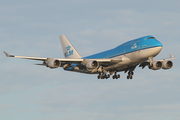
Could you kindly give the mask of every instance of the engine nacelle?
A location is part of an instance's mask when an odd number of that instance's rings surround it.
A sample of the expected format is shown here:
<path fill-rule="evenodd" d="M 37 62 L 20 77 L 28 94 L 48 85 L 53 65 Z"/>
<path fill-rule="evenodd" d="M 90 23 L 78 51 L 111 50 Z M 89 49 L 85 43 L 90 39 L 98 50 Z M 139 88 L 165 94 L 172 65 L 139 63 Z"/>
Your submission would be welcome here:
<path fill-rule="evenodd" d="M 162 68 L 162 62 L 158 61 L 154 61 L 152 65 L 153 66 L 149 66 L 149 69 L 156 70 L 158 70 Z"/>
<path fill-rule="evenodd" d="M 166 60 L 168 61 L 163 61 L 163 65 L 162 69 L 169 69 L 173 67 L 173 62 L 171 61 Z"/>
<path fill-rule="evenodd" d="M 86 64 L 86 68 L 89 69 L 97 69 L 95 68 L 99 67 L 99 63 L 96 61 L 90 61 Z"/>
<path fill-rule="evenodd" d="M 55 60 L 53 59 L 51 60 L 46 63 L 46 67 L 48 67 L 52 69 L 52 68 L 56 68 L 61 66 L 61 62 L 59 60 Z"/>

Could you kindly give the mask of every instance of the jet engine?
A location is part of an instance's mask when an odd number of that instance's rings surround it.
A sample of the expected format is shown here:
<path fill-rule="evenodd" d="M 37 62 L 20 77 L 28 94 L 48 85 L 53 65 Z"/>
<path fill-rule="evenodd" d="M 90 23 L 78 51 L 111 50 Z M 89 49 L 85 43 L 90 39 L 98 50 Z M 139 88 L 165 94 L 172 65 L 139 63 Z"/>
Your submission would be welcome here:
<path fill-rule="evenodd" d="M 165 60 L 167 61 L 163 61 L 163 65 L 162 69 L 169 69 L 173 67 L 173 62 L 171 61 Z"/>
<path fill-rule="evenodd" d="M 156 70 L 158 70 L 162 68 L 162 62 L 158 61 L 154 61 L 152 64 L 152 66 L 149 66 L 149 69 Z"/>
<path fill-rule="evenodd" d="M 52 69 L 53 68 L 55 68 L 60 67 L 61 63 L 59 60 L 51 59 L 50 61 L 46 62 L 46 67 L 48 67 Z"/>
<path fill-rule="evenodd" d="M 99 67 L 99 63 L 96 61 L 89 61 L 86 65 L 87 70 L 88 69 L 92 69 L 90 70 L 95 69 Z"/>

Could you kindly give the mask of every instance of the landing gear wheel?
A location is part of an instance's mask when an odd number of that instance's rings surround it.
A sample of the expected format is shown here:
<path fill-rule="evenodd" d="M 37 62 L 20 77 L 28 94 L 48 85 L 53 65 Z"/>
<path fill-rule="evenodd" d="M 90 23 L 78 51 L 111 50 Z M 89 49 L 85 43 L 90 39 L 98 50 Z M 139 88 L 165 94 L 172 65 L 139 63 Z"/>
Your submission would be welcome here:
<path fill-rule="evenodd" d="M 112 77 L 113 79 L 117 79 L 121 77 L 120 76 L 118 73 L 118 76 L 116 71 Z"/>
<path fill-rule="evenodd" d="M 132 79 L 134 77 L 132 77 L 134 74 L 134 72 L 130 71 L 128 73 L 127 79 Z"/>
<path fill-rule="evenodd" d="M 105 73 L 98 73 L 100 74 L 96 77 L 99 79 L 106 79 L 110 78 L 110 77 L 109 73 L 107 76 Z"/>
<path fill-rule="evenodd" d="M 108 74 L 107 77 L 110 78 L 110 74 Z"/>

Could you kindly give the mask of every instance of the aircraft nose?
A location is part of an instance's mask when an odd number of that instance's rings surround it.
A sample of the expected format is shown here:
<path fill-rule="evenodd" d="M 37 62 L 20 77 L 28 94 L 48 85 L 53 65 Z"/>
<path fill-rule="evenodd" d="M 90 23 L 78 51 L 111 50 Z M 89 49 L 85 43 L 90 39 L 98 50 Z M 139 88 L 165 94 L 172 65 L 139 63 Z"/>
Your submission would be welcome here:
<path fill-rule="evenodd" d="M 155 45 L 157 49 L 156 50 L 157 54 L 159 54 L 159 53 L 162 49 L 163 46 L 162 43 L 157 40 L 156 39 L 156 43 L 155 44 L 157 45 Z"/>
<path fill-rule="evenodd" d="M 156 41 L 156 46 L 159 47 L 157 46 L 162 47 L 163 46 L 162 43 L 157 40 Z"/>

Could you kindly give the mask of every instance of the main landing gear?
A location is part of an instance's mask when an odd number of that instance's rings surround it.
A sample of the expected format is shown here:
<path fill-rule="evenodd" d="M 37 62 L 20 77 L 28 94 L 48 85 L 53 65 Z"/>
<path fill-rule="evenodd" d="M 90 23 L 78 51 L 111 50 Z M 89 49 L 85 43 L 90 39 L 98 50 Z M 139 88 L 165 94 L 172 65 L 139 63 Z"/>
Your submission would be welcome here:
<path fill-rule="evenodd" d="M 120 76 L 118 73 L 118 76 L 116 71 L 115 73 L 112 77 L 113 79 L 117 79 L 121 77 Z"/>
<path fill-rule="evenodd" d="M 98 76 L 96 77 L 99 79 L 106 79 L 110 78 L 110 74 L 106 74 L 105 72 L 100 72 Z M 134 74 L 134 72 L 130 71 L 128 73 L 127 79 L 132 79 Z M 116 71 L 112 77 L 112 79 L 116 79 L 120 78 L 120 77 L 119 73 L 118 75 Z M 111 73 L 111 75 L 112 75 L 112 74 Z"/>
<path fill-rule="evenodd" d="M 132 79 L 134 77 L 132 77 L 134 73 L 130 71 L 128 73 L 127 79 Z"/>
<path fill-rule="evenodd" d="M 107 76 L 105 73 L 98 73 L 100 74 L 96 77 L 99 79 L 106 79 L 110 78 L 110 77 L 109 73 Z"/>
<path fill-rule="evenodd" d="M 106 75 L 106 73 L 98 73 L 100 74 L 96 77 L 99 79 L 106 79 L 110 78 L 110 74 Z M 116 71 L 115 74 L 111 77 L 114 79 L 116 79 L 120 78 L 120 77 L 119 73 L 118 76 Z"/>

